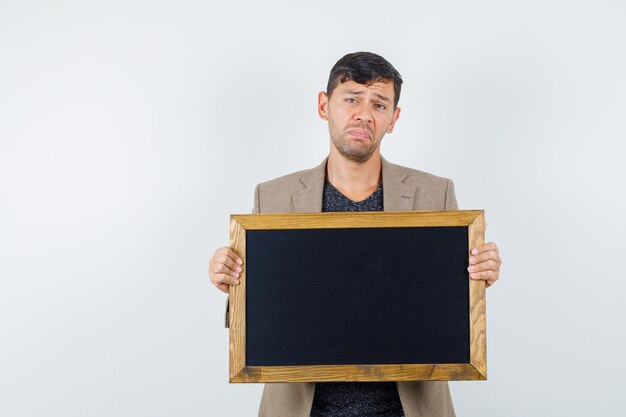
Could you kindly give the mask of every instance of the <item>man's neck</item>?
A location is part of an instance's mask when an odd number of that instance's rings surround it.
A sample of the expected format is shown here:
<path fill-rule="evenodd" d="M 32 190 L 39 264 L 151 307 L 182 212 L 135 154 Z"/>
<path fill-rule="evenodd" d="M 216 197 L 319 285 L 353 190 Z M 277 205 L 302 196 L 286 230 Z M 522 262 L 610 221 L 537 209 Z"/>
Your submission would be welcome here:
<path fill-rule="evenodd" d="M 337 152 L 336 149 L 331 149 L 326 168 L 326 179 L 332 183 L 334 187 L 350 200 L 357 201 L 362 201 L 371 195 L 376 189 L 380 183 L 382 176 L 381 168 L 382 166 L 379 152 L 375 152 L 369 160 L 361 163 L 349 160 Z"/>

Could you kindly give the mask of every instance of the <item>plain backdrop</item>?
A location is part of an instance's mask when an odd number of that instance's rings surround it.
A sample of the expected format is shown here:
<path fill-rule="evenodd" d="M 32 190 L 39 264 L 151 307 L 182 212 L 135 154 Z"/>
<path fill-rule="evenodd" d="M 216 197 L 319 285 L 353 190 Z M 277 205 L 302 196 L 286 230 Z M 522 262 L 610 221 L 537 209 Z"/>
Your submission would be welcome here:
<path fill-rule="evenodd" d="M 488 381 L 450 383 L 458 416 L 623 416 L 626 326 L 624 249 L 626 102 L 626 7 L 622 1 L 347 1 L 50 1 L 0 0 L 0 415 L 4 417 L 137 416 L 255 416 L 262 385 L 228 384 L 228 333 L 223 327 L 224 295 L 211 286 L 205 269 L 214 249 L 227 244 L 229 214 L 251 212 L 254 184 L 319 164 L 329 150 L 327 126 L 316 115 L 316 94 L 325 87 L 330 67 L 345 53 L 362 50 L 379 53 L 395 65 L 405 79 L 400 102 L 402 113 L 394 133 L 383 138 L 382 153 L 390 161 L 454 179 L 461 209 L 486 209 L 488 239 L 498 243 L 504 260 L 500 281 L 488 291 Z"/>

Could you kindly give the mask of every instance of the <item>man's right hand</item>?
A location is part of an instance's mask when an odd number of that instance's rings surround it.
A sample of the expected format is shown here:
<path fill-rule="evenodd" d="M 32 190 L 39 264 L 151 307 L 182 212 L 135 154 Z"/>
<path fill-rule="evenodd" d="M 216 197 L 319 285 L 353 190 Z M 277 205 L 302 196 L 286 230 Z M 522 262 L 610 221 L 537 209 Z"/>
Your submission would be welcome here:
<path fill-rule="evenodd" d="M 210 260 L 208 270 L 211 281 L 218 289 L 225 293 L 229 293 L 229 286 L 239 284 L 239 278 L 242 268 L 243 260 L 229 247 L 223 247 L 216 250 L 213 256 Z"/>

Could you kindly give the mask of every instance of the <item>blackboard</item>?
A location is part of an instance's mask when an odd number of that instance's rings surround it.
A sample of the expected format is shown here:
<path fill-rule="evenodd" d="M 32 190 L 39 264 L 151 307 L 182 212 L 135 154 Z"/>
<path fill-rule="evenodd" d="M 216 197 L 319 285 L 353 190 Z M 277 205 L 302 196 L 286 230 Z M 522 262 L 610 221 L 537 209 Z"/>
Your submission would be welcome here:
<path fill-rule="evenodd" d="M 472 299 L 477 283 L 469 279 L 467 269 L 470 250 L 482 236 L 483 211 L 457 211 L 451 212 L 363 213 L 340 213 L 232 216 L 233 246 L 244 259 L 244 273 L 231 295 L 231 382 L 340 381 L 446 379 L 485 379 L 484 342 L 484 282 L 480 300 Z M 471 315 L 478 305 L 482 313 Z M 481 340 L 472 340 L 472 332 Z M 483 369 L 477 370 L 478 361 Z"/>

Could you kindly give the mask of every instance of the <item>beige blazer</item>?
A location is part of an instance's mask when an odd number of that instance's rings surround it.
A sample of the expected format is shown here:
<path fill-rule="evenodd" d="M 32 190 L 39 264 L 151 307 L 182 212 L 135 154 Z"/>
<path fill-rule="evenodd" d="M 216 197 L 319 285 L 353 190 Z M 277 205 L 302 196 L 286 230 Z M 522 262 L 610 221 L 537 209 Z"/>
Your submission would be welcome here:
<path fill-rule="evenodd" d="M 385 211 L 431 210 L 457 210 L 457 205 L 452 181 L 423 172 L 391 164 L 382 158 L 383 199 Z M 322 200 L 327 158 L 320 165 L 312 169 L 294 173 L 257 185 L 255 192 L 253 213 L 322 212 Z M 435 381 L 397 382 L 398 392 L 406 417 L 455 417 L 454 411 L 447 382 Z M 258 417 L 309 417 L 315 390 L 315 383 L 267 383 L 264 389 Z"/>

